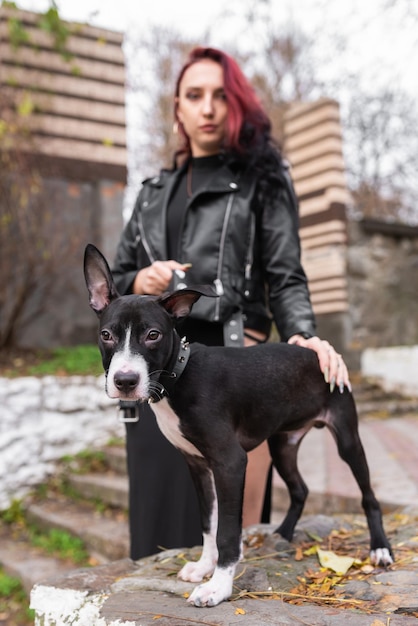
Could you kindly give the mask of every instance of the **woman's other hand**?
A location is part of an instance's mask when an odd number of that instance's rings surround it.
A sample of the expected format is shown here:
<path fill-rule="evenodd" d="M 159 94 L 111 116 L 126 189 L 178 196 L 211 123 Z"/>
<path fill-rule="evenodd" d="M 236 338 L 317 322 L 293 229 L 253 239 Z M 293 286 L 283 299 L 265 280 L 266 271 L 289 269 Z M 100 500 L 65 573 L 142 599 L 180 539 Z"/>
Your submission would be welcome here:
<path fill-rule="evenodd" d="M 330 384 L 331 394 L 336 384 L 342 394 L 345 385 L 351 393 L 351 386 L 347 367 L 342 357 L 327 340 L 322 340 L 316 336 L 306 339 L 300 335 L 296 334 L 289 338 L 288 343 L 294 344 L 314 350 L 317 354 L 321 370 L 324 375 L 325 381 Z"/>
<path fill-rule="evenodd" d="M 172 276 L 174 270 L 181 270 L 185 272 L 190 268 L 190 264 L 181 264 L 173 260 L 167 261 L 156 261 L 149 266 L 142 269 L 137 273 L 133 286 L 133 293 L 143 295 L 160 295 L 168 289 Z"/>

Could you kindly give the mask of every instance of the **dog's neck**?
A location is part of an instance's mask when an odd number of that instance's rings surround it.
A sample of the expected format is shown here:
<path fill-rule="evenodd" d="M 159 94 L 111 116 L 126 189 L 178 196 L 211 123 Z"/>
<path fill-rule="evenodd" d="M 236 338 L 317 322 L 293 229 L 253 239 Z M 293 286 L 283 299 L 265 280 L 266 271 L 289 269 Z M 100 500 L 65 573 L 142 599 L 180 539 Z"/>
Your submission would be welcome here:
<path fill-rule="evenodd" d="M 150 396 L 149 402 L 154 403 L 162 400 L 165 396 L 169 396 L 175 385 L 182 374 L 187 364 L 190 354 L 190 347 L 184 336 L 181 340 L 176 331 L 174 331 L 175 347 L 173 353 L 176 357 L 171 360 L 166 370 L 161 372 L 156 382 L 162 387 L 158 390 L 153 390 Z"/>

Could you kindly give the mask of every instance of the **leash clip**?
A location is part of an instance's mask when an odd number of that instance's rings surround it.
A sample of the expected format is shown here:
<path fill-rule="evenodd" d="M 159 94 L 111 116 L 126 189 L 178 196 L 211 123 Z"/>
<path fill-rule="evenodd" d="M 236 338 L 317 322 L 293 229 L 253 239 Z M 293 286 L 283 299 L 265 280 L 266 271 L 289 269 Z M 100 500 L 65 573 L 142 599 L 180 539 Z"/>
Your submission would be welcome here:
<path fill-rule="evenodd" d="M 139 407 L 137 401 L 120 401 L 118 409 L 118 421 L 122 423 L 135 423 L 139 421 Z"/>

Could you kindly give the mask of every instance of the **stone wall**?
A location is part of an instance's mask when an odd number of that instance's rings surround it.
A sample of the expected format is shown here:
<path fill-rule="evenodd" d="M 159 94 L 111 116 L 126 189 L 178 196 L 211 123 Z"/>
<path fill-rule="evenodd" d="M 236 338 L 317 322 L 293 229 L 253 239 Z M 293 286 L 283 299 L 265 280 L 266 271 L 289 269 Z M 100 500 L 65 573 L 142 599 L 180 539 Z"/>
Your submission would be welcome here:
<path fill-rule="evenodd" d="M 30 377 L 14 379 L 0 378 L 0 510 L 7 508 L 13 499 L 20 499 L 35 485 L 41 483 L 54 472 L 57 461 L 65 455 L 72 455 L 87 448 L 103 445 L 112 437 L 124 435 L 123 425 L 117 421 L 117 403 L 108 399 L 104 390 L 104 377 L 49 377 L 40 378 Z"/>
<path fill-rule="evenodd" d="M 418 397 L 418 345 L 413 346 L 403 346 L 383 348 L 370 348 L 363 351 L 361 359 L 361 371 L 364 376 L 374 380 L 384 389 L 390 392 L 394 391 L 412 397 Z"/>
<path fill-rule="evenodd" d="M 350 314 L 350 331 L 347 349 L 360 353 L 367 348 L 398 346 L 412 346 L 418 344 L 418 228 L 400 224 L 366 220 L 349 222 L 348 275 Z"/>
<path fill-rule="evenodd" d="M 88 296 L 83 271 L 84 248 L 89 242 L 97 245 L 109 259 L 113 260 L 119 235 L 123 227 L 121 208 L 123 203 L 124 185 L 114 181 L 69 181 L 62 178 L 47 178 L 43 182 L 41 203 L 46 207 L 50 205 L 60 207 L 51 222 L 46 224 L 46 228 L 55 229 L 60 233 L 51 235 L 50 261 L 45 266 L 45 270 L 42 280 L 32 292 L 26 294 L 25 307 L 26 313 L 15 327 L 15 343 L 21 348 L 48 348 L 89 343 L 95 343 L 97 336 L 97 319 L 88 304 Z M 62 239 L 67 251 L 65 256 L 57 244 L 58 238 Z"/>

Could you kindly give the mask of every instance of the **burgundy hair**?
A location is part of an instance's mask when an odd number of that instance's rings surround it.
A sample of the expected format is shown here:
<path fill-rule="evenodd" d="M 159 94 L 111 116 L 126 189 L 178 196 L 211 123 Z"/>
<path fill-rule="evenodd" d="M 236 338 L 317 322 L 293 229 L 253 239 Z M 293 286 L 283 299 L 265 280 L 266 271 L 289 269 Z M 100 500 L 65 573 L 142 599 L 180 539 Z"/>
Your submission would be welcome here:
<path fill-rule="evenodd" d="M 225 145 L 225 150 L 239 154 L 247 153 L 254 146 L 260 143 L 261 138 L 269 136 L 271 128 L 270 121 L 261 104 L 253 88 L 234 59 L 222 51 L 211 47 L 197 47 L 190 52 L 188 59 L 180 71 L 175 88 L 175 96 L 179 97 L 180 84 L 187 69 L 192 65 L 200 61 L 208 59 L 220 64 L 223 69 L 224 77 L 224 88 L 228 105 L 227 134 Z M 185 143 L 179 152 L 190 154 L 190 142 L 180 123 L 179 130 Z"/>

